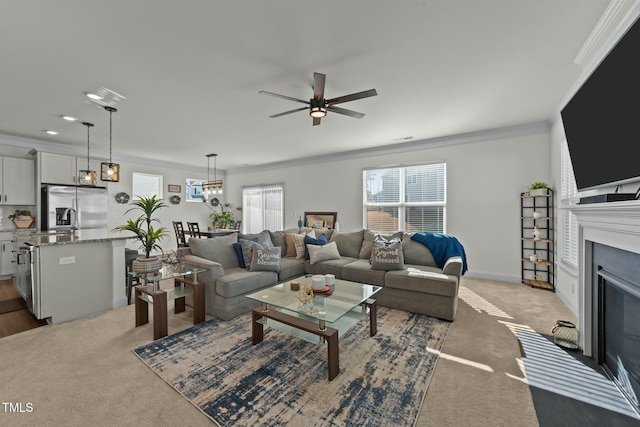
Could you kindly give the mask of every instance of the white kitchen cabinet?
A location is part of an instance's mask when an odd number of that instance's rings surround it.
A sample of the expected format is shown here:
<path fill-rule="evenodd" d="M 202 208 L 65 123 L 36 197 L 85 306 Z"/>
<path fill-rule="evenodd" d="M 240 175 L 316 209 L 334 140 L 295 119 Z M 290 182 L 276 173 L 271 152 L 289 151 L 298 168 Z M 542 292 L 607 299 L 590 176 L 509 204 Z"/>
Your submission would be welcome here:
<path fill-rule="evenodd" d="M 38 154 L 40 177 L 40 182 L 48 184 L 76 185 L 76 178 L 77 174 L 76 163 L 76 156 L 71 156 L 42 152 Z M 86 165 L 86 157 L 85 159 L 85 167 Z"/>
<path fill-rule="evenodd" d="M 35 162 L 31 159 L 27 159 L 4 157 L 0 157 L 0 204 L 7 205 L 36 205 L 35 184 Z"/>
<path fill-rule="evenodd" d="M 13 233 L 7 232 L 0 232 L 0 276 L 9 276 L 14 274 L 14 242 Z"/>

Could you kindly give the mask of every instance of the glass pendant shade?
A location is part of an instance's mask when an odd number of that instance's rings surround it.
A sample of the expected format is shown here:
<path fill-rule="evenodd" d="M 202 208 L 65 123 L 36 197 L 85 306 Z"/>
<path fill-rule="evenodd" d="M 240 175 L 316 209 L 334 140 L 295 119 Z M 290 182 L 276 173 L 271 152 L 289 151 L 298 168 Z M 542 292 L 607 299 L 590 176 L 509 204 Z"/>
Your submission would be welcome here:
<path fill-rule="evenodd" d="M 95 186 L 96 182 L 95 178 L 96 176 L 96 172 L 90 169 L 90 154 L 89 150 L 90 134 L 90 128 L 94 126 L 92 123 L 84 122 L 82 124 L 87 127 L 87 168 L 83 170 L 79 170 L 78 173 L 77 184 L 80 186 Z"/>
<path fill-rule="evenodd" d="M 112 113 L 117 112 L 117 109 L 109 106 L 104 107 L 109 113 L 110 118 L 109 123 L 109 162 L 102 162 L 101 165 L 100 178 L 102 181 L 115 182 L 119 182 L 120 178 L 120 165 L 112 162 Z"/>

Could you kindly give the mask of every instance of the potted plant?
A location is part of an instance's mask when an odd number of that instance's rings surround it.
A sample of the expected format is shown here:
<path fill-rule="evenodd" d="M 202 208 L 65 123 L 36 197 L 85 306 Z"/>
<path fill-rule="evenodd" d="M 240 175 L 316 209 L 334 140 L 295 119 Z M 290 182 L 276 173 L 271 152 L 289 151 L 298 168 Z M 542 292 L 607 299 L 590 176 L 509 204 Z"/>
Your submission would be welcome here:
<path fill-rule="evenodd" d="M 118 232 L 129 231 L 135 234 L 134 238 L 138 239 L 141 244 L 140 248 L 144 251 L 145 255 L 139 257 L 133 261 L 132 266 L 133 270 L 138 273 L 148 273 L 158 271 L 162 266 L 162 258 L 157 256 L 151 256 L 151 251 L 155 249 L 159 250 L 164 253 L 158 242 L 163 238 L 167 236 L 166 228 L 162 227 L 154 228 L 152 223 L 160 221 L 152 216 L 159 210 L 168 206 L 154 195 L 150 197 L 140 197 L 130 204 L 135 206 L 129 209 L 125 214 L 131 211 L 138 210 L 143 212 L 136 220 L 128 219 L 126 224 L 115 227 L 114 231 Z"/>
<path fill-rule="evenodd" d="M 240 211 L 243 209 L 240 207 L 231 210 L 231 203 L 226 203 L 223 205 L 218 205 L 220 208 L 220 212 L 212 212 L 211 216 L 214 229 L 224 229 L 228 228 L 233 225 L 235 221 L 234 214 L 235 211 Z"/>
<path fill-rule="evenodd" d="M 529 189 L 530 191 L 529 192 L 530 196 L 546 196 L 548 193 L 548 186 L 546 183 L 542 182 L 535 182 L 530 185 Z"/>
<path fill-rule="evenodd" d="M 11 219 L 16 226 L 16 228 L 22 229 L 31 227 L 35 221 L 35 220 L 30 211 L 31 210 L 16 210 L 13 214 L 9 215 L 9 219 Z"/>

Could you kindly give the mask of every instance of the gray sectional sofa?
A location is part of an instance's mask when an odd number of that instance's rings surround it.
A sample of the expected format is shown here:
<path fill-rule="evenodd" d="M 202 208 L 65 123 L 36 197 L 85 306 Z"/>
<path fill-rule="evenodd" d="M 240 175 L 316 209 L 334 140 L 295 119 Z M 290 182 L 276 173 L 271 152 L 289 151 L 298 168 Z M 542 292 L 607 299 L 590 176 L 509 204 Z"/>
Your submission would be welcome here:
<path fill-rule="evenodd" d="M 324 237 L 340 254 L 325 260 L 297 258 L 291 246 L 291 237 L 285 234 L 297 234 L 298 230 L 289 232 L 264 230 L 260 233 L 249 235 L 234 233 L 229 235 L 207 239 L 190 239 L 188 248 L 180 248 L 185 262 L 206 268 L 207 272 L 199 274 L 198 279 L 205 282 L 206 313 L 227 321 L 256 307 L 255 301 L 246 298 L 246 294 L 307 274 L 334 274 L 336 278 L 380 286 L 384 288 L 375 296 L 379 305 L 385 306 L 453 321 L 457 311 L 459 282 L 464 262 L 460 256 L 450 257 L 442 267 L 438 267 L 430 251 L 425 245 L 411 239 L 411 234 L 399 232 L 385 237 L 401 239 L 404 268 L 386 270 L 374 269 L 370 263 L 371 251 L 374 239 L 378 234 L 370 230 L 361 230 L 353 232 L 342 232 L 331 230 L 311 230 L 309 236 Z M 241 265 L 239 255 L 232 245 L 240 239 L 251 239 L 280 248 L 279 271 L 251 271 Z"/>

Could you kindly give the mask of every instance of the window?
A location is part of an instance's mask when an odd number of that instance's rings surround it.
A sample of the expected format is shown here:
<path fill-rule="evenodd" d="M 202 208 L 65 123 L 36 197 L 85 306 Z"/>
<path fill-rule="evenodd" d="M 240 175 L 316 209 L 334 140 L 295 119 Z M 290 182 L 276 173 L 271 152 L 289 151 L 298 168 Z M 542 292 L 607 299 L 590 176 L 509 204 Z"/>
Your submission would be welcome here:
<path fill-rule="evenodd" d="M 202 190 L 202 179 L 191 179 L 187 178 L 185 185 L 186 192 L 185 193 L 187 202 L 204 202 L 204 196 Z"/>
<path fill-rule="evenodd" d="M 444 233 L 446 229 L 445 215 L 446 211 L 446 163 L 433 163 L 429 164 L 364 170 L 363 174 L 364 224 L 365 228 L 383 232 L 389 232 L 400 230 L 408 232 L 427 231 L 431 232 Z"/>
<path fill-rule="evenodd" d="M 158 198 L 163 198 L 163 177 L 160 175 L 155 175 L 139 173 L 134 172 L 132 176 L 132 194 L 134 198 L 145 197 L 150 197 L 154 195 Z"/>
<path fill-rule="evenodd" d="M 561 262 L 565 263 L 571 267 L 577 269 L 578 263 L 578 226 L 577 219 L 573 213 L 566 209 L 561 209 L 560 217 L 563 224 Z M 578 193 L 572 166 L 570 155 L 566 140 L 562 142 L 561 153 L 561 183 L 560 206 L 565 208 L 573 204 L 577 201 Z"/>
<path fill-rule="evenodd" d="M 244 233 L 257 233 L 266 229 L 274 231 L 283 230 L 284 226 L 283 197 L 283 185 L 280 184 L 249 187 L 243 188 L 243 204 L 242 215 L 243 221 L 242 225 Z"/>

